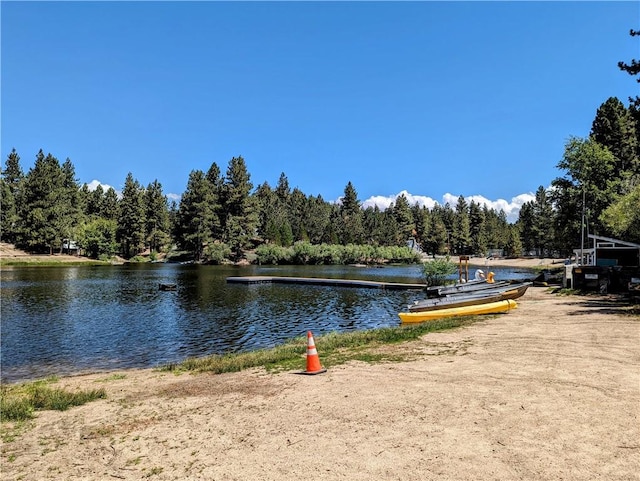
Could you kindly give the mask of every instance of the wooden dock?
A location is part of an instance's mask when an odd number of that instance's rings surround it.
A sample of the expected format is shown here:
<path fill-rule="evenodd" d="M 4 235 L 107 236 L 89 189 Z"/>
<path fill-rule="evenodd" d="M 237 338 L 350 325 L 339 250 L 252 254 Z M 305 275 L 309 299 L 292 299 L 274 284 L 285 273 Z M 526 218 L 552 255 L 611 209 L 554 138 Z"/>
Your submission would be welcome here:
<path fill-rule="evenodd" d="M 426 286 L 423 284 L 401 283 L 385 282 L 362 280 L 344 279 L 320 278 L 292 277 L 272 276 L 239 276 L 235 277 L 227 277 L 227 283 L 255 284 L 272 283 L 299 284 L 329 286 L 364 288 L 372 288 L 392 290 L 424 290 Z"/>

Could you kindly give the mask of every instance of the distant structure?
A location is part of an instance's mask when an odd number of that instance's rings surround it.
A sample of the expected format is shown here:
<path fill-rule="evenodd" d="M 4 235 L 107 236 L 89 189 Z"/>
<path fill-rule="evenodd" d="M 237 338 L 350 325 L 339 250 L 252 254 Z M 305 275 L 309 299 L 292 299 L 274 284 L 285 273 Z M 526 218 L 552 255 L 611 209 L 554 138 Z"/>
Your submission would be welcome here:
<path fill-rule="evenodd" d="M 564 287 L 585 290 L 597 291 L 601 293 L 616 292 L 629 292 L 638 281 L 640 277 L 640 244 L 633 243 L 612 238 L 591 234 L 587 237 L 593 241 L 591 247 L 574 249 L 575 263 L 566 265 L 563 281 Z"/>
<path fill-rule="evenodd" d="M 412 250 L 418 253 L 423 254 L 423 251 L 420 245 L 415 239 L 416 238 L 409 238 L 406 242 L 407 247 L 408 247 Z"/>

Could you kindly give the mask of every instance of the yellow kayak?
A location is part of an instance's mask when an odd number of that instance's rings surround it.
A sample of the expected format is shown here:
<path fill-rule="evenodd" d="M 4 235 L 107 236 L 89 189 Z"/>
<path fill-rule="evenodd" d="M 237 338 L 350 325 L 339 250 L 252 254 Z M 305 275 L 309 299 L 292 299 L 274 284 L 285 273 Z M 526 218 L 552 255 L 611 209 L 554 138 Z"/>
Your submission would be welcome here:
<path fill-rule="evenodd" d="M 403 323 L 414 323 L 438 319 L 448 317 L 474 315 L 489 314 L 506 312 L 517 307 L 517 303 L 510 299 L 490 303 L 450 308 L 437 309 L 429 311 L 413 312 L 402 312 L 398 314 Z"/>

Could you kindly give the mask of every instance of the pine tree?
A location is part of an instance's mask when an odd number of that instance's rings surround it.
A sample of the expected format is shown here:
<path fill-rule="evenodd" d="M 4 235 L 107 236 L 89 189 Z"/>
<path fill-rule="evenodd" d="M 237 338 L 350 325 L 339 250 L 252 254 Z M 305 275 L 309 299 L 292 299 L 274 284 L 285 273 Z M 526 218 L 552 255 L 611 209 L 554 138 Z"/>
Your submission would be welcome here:
<path fill-rule="evenodd" d="M 63 187 L 63 172 L 58 160 L 49 153 L 46 157 L 41 149 L 36 157 L 34 165 L 25 177 L 24 188 L 20 209 L 18 213 L 20 225 L 17 240 L 18 245 L 32 251 L 37 251 L 41 252 L 47 250 L 51 255 L 54 248 L 60 246 L 61 220 L 63 213 L 63 207 L 59 202 Z"/>
<path fill-rule="evenodd" d="M 485 216 L 478 203 L 472 200 L 469 205 L 469 223 L 471 246 L 471 251 L 473 254 L 485 256 L 487 252 L 488 246 L 485 230 Z"/>
<path fill-rule="evenodd" d="M 190 173 L 186 190 L 183 194 L 177 211 L 174 235 L 177 243 L 181 248 L 193 253 L 195 261 L 200 261 L 203 255 L 204 247 L 214 242 L 213 227 L 216 223 L 216 215 L 214 211 L 212 185 L 206 178 L 203 172 L 199 170 L 195 170 Z"/>
<path fill-rule="evenodd" d="M 80 187 L 78 181 L 75 176 L 75 168 L 68 157 L 61 167 L 62 171 L 62 184 L 57 203 L 60 210 L 59 226 L 61 241 L 61 253 L 65 243 L 69 246 L 72 241 L 77 241 L 76 237 L 77 229 L 83 220 L 85 207 L 80 191 Z"/>
<path fill-rule="evenodd" d="M 142 188 L 138 181 L 134 179 L 132 173 L 128 173 L 122 194 L 122 198 L 119 204 L 119 211 L 117 235 L 117 240 L 121 246 L 121 252 L 126 259 L 132 257 L 143 251 L 145 244 L 145 214 L 144 193 Z"/>
<path fill-rule="evenodd" d="M 469 253 L 471 244 L 470 235 L 470 223 L 469 218 L 468 205 L 464 197 L 460 195 L 457 202 L 455 212 L 452 241 L 455 248 L 455 253 L 460 255 Z"/>
<path fill-rule="evenodd" d="M 87 184 L 85 183 L 82 187 L 82 192 L 85 198 L 85 216 L 93 218 L 100 217 L 104 200 L 104 196 L 105 194 L 102 185 L 98 184 L 93 191 L 89 191 Z"/>
<path fill-rule="evenodd" d="M 2 171 L 0 181 L 1 189 L 0 210 L 0 238 L 4 241 L 11 242 L 15 242 L 18 234 L 19 220 L 18 212 L 20 208 L 19 205 L 21 201 L 21 189 L 24 178 L 24 174 L 20 165 L 20 158 L 15 149 L 13 148 L 6 161 L 5 167 Z"/>
<path fill-rule="evenodd" d="M 412 212 L 407 199 L 403 192 L 401 195 L 397 197 L 392 210 L 398 228 L 396 244 L 399 246 L 405 246 L 408 239 L 414 237 L 415 229 L 415 224 Z"/>
<path fill-rule="evenodd" d="M 119 215 L 119 211 L 120 207 L 119 204 L 118 195 L 113 187 L 109 187 L 105 193 L 102 202 L 100 211 L 99 216 L 106 219 L 111 220 L 117 221 Z"/>
<path fill-rule="evenodd" d="M 535 238 L 534 203 L 532 200 L 523 204 L 519 212 L 518 224 L 521 244 L 526 254 L 528 254 L 535 248 Z"/>
<path fill-rule="evenodd" d="M 636 133 L 636 122 L 630 112 L 617 97 L 611 97 L 599 107 L 592 125 L 591 136 L 596 142 L 609 149 L 616 159 L 614 174 L 621 179 L 636 174 L 640 174 L 640 169 L 638 165 L 638 149 Z"/>
<path fill-rule="evenodd" d="M 356 190 L 350 180 L 344 190 L 344 195 L 341 200 L 340 213 L 343 222 L 342 235 L 342 243 L 346 245 L 352 243 L 358 244 L 363 241 L 362 214 L 361 209 Z"/>
<path fill-rule="evenodd" d="M 553 243 L 553 211 L 551 202 L 544 187 L 540 185 L 536 192 L 532 207 L 533 226 L 532 224 L 531 234 L 534 246 L 538 256 L 543 257 L 551 254 Z"/>
<path fill-rule="evenodd" d="M 160 252 L 164 250 L 163 247 L 168 244 L 170 237 L 170 230 L 167 199 L 162 190 L 162 185 L 156 180 L 148 185 L 144 195 L 144 199 L 146 214 L 146 223 L 145 228 L 146 242 L 149 247 L 151 252 Z"/>
<path fill-rule="evenodd" d="M 279 227 L 284 223 L 288 223 L 291 229 L 294 241 L 299 241 L 308 240 L 307 234 L 305 228 L 304 221 L 305 209 L 307 202 L 307 196 L 298 188 L 294 188 L 292 192 L 287 197 L 286 204 L 281 201 L 278 202 L 278 209 L 276 212 L 276 223 Z"/>
<path fill-rule="evenodd" d="M 256 229 L 258 222 L 258 215 L 254 200 L 250 195 L 253 185 L 250 181 L 250 177 L 244 160 L 241 156 L 232 158 L 227 169 L 221 205 L 223 230 L 223 239 L 231 249 L 237 260 L 241 258 L 244 250 L 250 245 L 250 241 L 256 234 Z"/>
<path fill-rule="evenodd" d="M 309 241 L 314 244 L 319 244 L 323 242 L 329 243 L 331 240 L 330 236 L 327 236 L 330 226 L 330 219 L 333 206 L 323 200 L 322 196 L 309 196 L 307 199 L 305 213 L 305 229 L 307 233 Z"/>

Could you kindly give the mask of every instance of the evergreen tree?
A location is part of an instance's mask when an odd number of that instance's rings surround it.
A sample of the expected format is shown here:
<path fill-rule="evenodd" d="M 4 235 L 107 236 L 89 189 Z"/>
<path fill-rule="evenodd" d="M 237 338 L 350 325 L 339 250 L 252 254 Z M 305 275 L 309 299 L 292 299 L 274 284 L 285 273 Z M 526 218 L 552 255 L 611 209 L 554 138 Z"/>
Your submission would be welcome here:
<path fill-rule="evenodd" d="M 212 201 L 213 194 L 211 183 L 207 180 L 203 172 L 199 170 L 195 170 L 190 173 L 186 190 L 182 196 L 176 216 L 175 235 L 176 241 L 181 248 L 192 252 L 196 261 L 200 261 L 203 255 L 204 247 L 214 242 L 213 226 L 218 222 Z"/>
<path fill-rule="evenodd" d="M 146 236 L 145 227 L 146 222 L 145 213 L 144 193 L 142 188 L 138 181 L 134 179 L 132 173 L 128 173 L 122 194 L 122 198 L 119 204 L 119 211 L 117 235 L 117 241 L 120 242 L 122 255 L 126 258 L 132 257 L 142 252 L 145 246 L 145 240 Z"/>
<path fill-rule="evenodd" d="M 362 213 L 363 219 L 364 242 L 367 244 L 376 246 L 382 244 L 383 215 L 377 205 L 375 206 L 365 208 Z"/>
<path fill-rule="evenodd" d="M 225 188 L 224 181 L 221 171 L 217 163 L 213 162 L 206 174 L 206 180 L 209 184 L 208 202 L 212 211 L 209 228 L 214 239 L 219 240 L 223 238 L 222 223 L 221 219 L 222 211 L 221 200 L 224 194 L 223 193 Z"/>
<path fill-rule="evenodd" d="M 415 224 L 415 239 L 423 251 L 427 252 L 427 239 L 432 228 L 431 214 L 429 210 L 426 206 L 420 206 L 417 202 L 412 208 L 412 214 Z"/>
<path fill-rule="evenodd" d="M 535 232 L 534 209 L 534 201 L 530 201 L 523 204 L 519 212 L 518 227 L 522 248 L 527 255 L 534 250 L 535 242 Z"/>
<path fill-rule="evenodd" d="M 102 185 L 98 184 L 95 189 L 91 193 L 88 189 L 87 184 L 84 184 L 82 190 L 84 193 L 86 200 L 85 207 L 86 205 L 85 215 L 94 218 L 102 216 L 103 212 L 103 208 L 105 201 L 105 193 Z"/>
<path fill-rule="evenodd" d="M 496 212 L 495 209 L 489 209 L 486 203 L 483 207 L 482 211 L 484 219 L 483 234 L 487 244 L 487 249 L 500 250 L 505 249 L 505 247 L 511 234 L 508 227 L 508 223 L 506 215 L 504 211 Z"/>
<path fill-rule="evenodd" d="M 432 229 L 428 242 L 429 248 L 429 253 L 435 256 L 436 254 L 445 255 L 443 254 L 449 255 L 451 251 L 450 242 L 450 232 L 447 228 L 442 216 L 433 216 Z"/>
<path fill-rule="evenodd" d="M 169 231 L 171 234 L 172 241 L 175 232 L 176 232 L 177 221 L 178 215 L 178 203 L 173 198 L 169 203 L 168 211 L 169 225 Z"/>
<path fill-rule="evenodd" d="M 638 163 L 638 149 L 636 133 L 636 122 L 631 114 L 618 98 L 611 97 L 599 107 L 592 125 L 591 136 L 595 141 L 608 149 L 617 158 L 613 174 L 617 177 L 626 178 L 632 175 L 640 175 L 640 170 Z"/>
<path fill-rule="evenodd" d="M 509 257 L 517 257 L 522 255 L 523 246 L 521 240 L 521 235 L 517 225 L 507 225 L 506 241 L 503 248 L 505 255 Z"/>
<path fill-rule="evenodd" d="M 473 254 L 485 256 L 487 252 L 487 240 L 485 230 L 485 217 L 483 212 L 479 205 L 474 201 L 472 200 L 469 205 L 469 225 L 471 245 L 471 251 Z"/>
<path fill-rule="evenodd" d="M 104 195 L 104 196 L 99 214 L 100 217 L 110 220 L 117 220 L 119 216 L 119 204 L 118 195 L 113 187 L 109 187 Z"/>
<path fill-rule="evenodd" d="M 380 245 L 385 246 L 396 246 L 398 243 L 398 227 L 396 218 L 393 212 L 393 206 L 391 206 L 382 212 L 382 219 L 380 233 Z"/>
<path fill-rule="evenodd" d="M 289 200 L 291 193 L 288 180 L 283 171 L 280 175 L 278 183 L 275 190 L 275 194 L 283 205 L 287 205 Z"/>
<path fill-rule="evenodd" d="M 8 156 L 4 168 L 1 173 L 0 182 L 1 187 L 0 212 L 0 237 L 3 241 L 10 242 L 15 242 L 18 234 L 19 220 L 19 205 L 21 201 L 21 189 L 24 178 L 24 174 L 20 165 L 20 158 L 14 147 Z"/>
<path fill-rule="evenodd" d="M 405 246 L 408 239 L 414 237 L 415 233 L 415 224 L 411 208 L 405 195 L 403 193 L 397 197 L 392 209 L 393 214 L 398 228 L 397 235 L 396 245 L 401 246 Z"/>
<path fill-rule="evenodd" d="M 231 159 L 226 172 L 222 205 L 223 240 L 231 249 L 237 260 L 243 255 L 243 250 L 250 246 L 250 241 L 256 234 L 256 229 L 258 222 L 258 214 L 254 199 L 250 195 L 253 185 L 250 181 L 250 177 L 244 159 L 240 156 Z"/>
<path fill-rule="evenodd" d="M 362 242 L 364 235 L 362 224 L 362 213 L 356 190 L 350 180 L 345 188 L 340 207 L 340 214 L 343 223 L 342 234 L 342 242 L 344 245 L 353 243 L 357 244 Z"/>
<path fill-rule="evenodd" d="M 330 226 L 331 220 L 332 205 L 324 201 L 321 196 L 310 196 L 307 200 L 307 205 L 305 218 L 306 230 L 310 242 L 314 244 L 329 243 L 331 242 Z"/>
<path fill-rule="evenodd" d="M 550 255 L 553 244 L 553 210 L 551 202 L 543 186 L 539 186 L 535 195 L 535 201 L 533 201 L 532 208 L 533 226 L 532 224 L 531 234 L 534 246 L 538 256 L 545 256 Z"/>
<path fill-rule="evenodd" d="M 275 219 L 278 223 L 280 231 L 282 233 L 282 226 L 288 224 L 291 230 L 294 241 L 308 241 L 308 235 L 305 223 L 305 214 L 307 203 L 307 197 L 297 186 L 288 197 L 288 201 L 286 205 L 279 201 Z M 289 215 L 284 214 L 285 208 Z"/>
<path fill-rule="evenodd" d="M 46 157 L 41 149 L 33 166 L 25 177 L 24 188 L 20 210 L 18 214 L 20 223 L 19 232 L 16 240 L 18 245 L 28 250 L 41 252 L 46 249 L 52 255 L 53 249 L 60 246 L 62 226 L 61 222 L 65 207 L 59 202 L 63 191 L 63 172 L 58 160 L 49 153 Z"/>
<path fill-rule="evenodd" d="M 146 214 L 146 223 L 145 228 L 146 242 L 149 247 L 151 252 L 161 252 L 169 242 L 170 238 L 170 229 L 167 197 L 163 194 L 162 185 L 156 180 L 149 184 L 144 194 L 144 199 Z"/>
<path fill-rule="evenodd" d="M 471 244 L 470 235 L 470 222 L 469 218 L 468 205 L 464 197 L 460 194 L 456 205 L 453 229 L 453 239 L 452 239 L 456 254 L 460 255 L 469 253 Z"/>
<path fill-rule="evenodd" d="M 268 183 L 264 182 L 263 184 L 259 185 L 254 194 L 258 213 L 258 218 L 257 233 L 264 241 L 279 244 L 279 229 L 274 221 L 275 214 L 277 206 L 277 198 L 274 192 Z"/>
<path fill-rule="evenodd" d="M 59 233 L 62 242 L 60 247 L 62 252 L 64 242 L 77 241 L 76 237 L 77 229 L 83 220 L 85 207 L 81 194 L 79 183 L 75 176 L 75 168 L 68 157 L 61 167 L 62 171 L 62 184 L 56 204 L 60 210 L 59 215 Z"/>

